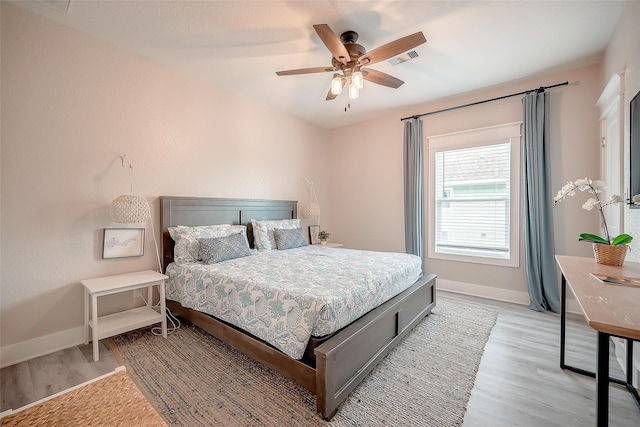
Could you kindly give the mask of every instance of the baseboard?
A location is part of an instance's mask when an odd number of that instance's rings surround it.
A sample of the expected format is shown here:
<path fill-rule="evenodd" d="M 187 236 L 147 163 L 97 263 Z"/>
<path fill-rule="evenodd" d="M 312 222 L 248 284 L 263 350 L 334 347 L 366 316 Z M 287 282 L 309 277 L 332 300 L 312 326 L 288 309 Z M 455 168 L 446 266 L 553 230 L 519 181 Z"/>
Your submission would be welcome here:
<path fill-rule="evenodd" d="M 0 347 L 0 368 L 8 366 L 71 347 L 84 344 L 84 327 L 78 327 L 14 344 Z M 514 290 L 504 289 L 481 285 L 465 283 L 437 278 L 437 288 L 445 291 L 524 305 L 529 305 L 529 298 L 528 293 Z M 582 313 L 575 299 L 568 299 L 568 312 L 575 313 Z"/>
<path fill-rule="evenodd" d="M 84 344 L 84 327 L 78 327 L 10 345 L 0 347 L 0 369 L 8 366 L 38 357 L 71 347 L 78 345 Z"/>
<path fill-rule="evenodd" d="M 530 300 L 527 292 L 498 288 L 482 285 L 454 281 L 437 278 L 437 288 L 445 291 L 478 297 L 524 305 L 529 305 Z M 569 298 L 567 302 L 567 312 L 581 314 L 582 312 L 576 300 Z"/>

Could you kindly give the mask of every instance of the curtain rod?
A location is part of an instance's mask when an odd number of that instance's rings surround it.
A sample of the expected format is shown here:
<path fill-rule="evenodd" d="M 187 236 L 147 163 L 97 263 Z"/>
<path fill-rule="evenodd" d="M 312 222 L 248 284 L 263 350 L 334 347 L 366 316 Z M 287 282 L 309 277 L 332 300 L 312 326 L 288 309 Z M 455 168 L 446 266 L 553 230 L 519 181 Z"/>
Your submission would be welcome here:
<path fill-rule="evenodd" d="M 527 94 L 532 92 L 536 92 L 540 93 L 543 92 L 547 89 L 563 86 L 567 86 L 569 84 L 568 81 L 561 83 L 549 86 L 543 86 L 538 88 L 503 96 L 471 103 L 443 109 L 426 113 L 419 114 L 407 117 L 402 118 L 399 120 L 403 121 L 429 115 L 445 112 L 476 105 L 482 104 L 507 98 Z"/>

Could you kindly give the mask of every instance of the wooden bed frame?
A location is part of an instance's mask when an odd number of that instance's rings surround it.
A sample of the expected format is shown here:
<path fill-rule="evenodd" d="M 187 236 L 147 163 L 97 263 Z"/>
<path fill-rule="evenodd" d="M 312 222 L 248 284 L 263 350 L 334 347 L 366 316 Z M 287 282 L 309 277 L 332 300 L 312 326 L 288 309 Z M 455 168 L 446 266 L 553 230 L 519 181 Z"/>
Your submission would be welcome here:
<path fill-rule="evenodd" d="M 316 361 L 315 368 L 301 361 L 293 359 L 265 342 L 228 324 L 203 313 L 183 307 L 175 301 L 167 301 L 167 306 L 176 315 L 185 319 L 247 355 L 291 379 L 315 394 L 317 398 L 317 411 L 327 420 L 331 419 L 348 395 L 407 333 L 430 312 L 435 305 L 435 274 L 422 277 L 409 288 L 344 328 L 315 349 Z M 293 201 L 178 197 L 160 197 L 163 241 L 163 271 L 173 259 L 173 242 L 168 232 L 168 227 L 179 225 L 250 224 L 252 219 L 261 220 L 288 219 L 296 218 L 297 202 Z M 253 243 L 251 231 L 248 226 L 249 242 Z"/>

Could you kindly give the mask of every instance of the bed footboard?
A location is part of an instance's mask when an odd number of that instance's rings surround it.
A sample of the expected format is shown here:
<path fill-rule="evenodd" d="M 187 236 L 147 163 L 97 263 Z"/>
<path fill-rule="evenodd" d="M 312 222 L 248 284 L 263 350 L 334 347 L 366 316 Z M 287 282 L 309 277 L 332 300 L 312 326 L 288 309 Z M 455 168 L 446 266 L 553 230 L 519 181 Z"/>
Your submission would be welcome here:
<path fill-rule="evenodd" d="M 317 410 L 327 420 L 331 419 L 348 395 L 399 342 L 417 323 L 430 313 L 435 304 L 435 274 L 423 277 L 405 291 L 345 328 L 329 340 L 315 349 L 316 359 L 316 382 Z"/>
<path fill-rule="evenodd" d="M 317 411 L 327 420 L 331 419 L 347 396 L 420 320 L 430 313 L 435 304 L 435 275 L 430 275 L 421 278 L 412 286 L 343 329 L 335 335 L 315 349 L 316 361 L 316 369 L 300 361 L 292 359 L 268 344 L 234 327 L 205 314 L 182 306 L 178 302 L 167 300 L 167 307 L 176 315 L 185 319 L 249 356 L 291 379 L 315 394 L 317 398 Z"/>

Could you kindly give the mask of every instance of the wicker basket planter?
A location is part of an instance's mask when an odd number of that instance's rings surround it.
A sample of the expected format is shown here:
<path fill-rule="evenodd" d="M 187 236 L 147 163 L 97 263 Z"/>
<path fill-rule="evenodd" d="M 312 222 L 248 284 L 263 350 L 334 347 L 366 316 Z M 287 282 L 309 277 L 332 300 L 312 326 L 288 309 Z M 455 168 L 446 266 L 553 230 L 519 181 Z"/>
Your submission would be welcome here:
<path fill-rule="evenodd" d="M 596 262 L 600 264 L 616 266 L 622 266 L 626 255 L 629 249 L 628 245 L 618 245 L 614 246 L 603 244 L 597 243 L 593 243 L 593 250 L 595 257 Z"/>

